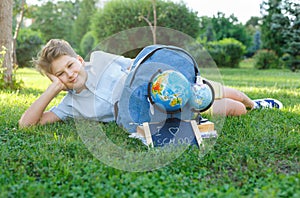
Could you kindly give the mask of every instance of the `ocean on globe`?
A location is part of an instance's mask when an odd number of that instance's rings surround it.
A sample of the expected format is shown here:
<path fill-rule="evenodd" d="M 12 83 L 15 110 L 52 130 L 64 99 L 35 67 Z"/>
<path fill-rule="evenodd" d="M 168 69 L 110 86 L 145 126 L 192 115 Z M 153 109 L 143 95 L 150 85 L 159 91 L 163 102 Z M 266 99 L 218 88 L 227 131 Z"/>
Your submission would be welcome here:
<path fill-rule="evenodd" d="M 191 92 L 192 91 L 190 100 L 189 101 L 190 106 L 195 110 L 197 111 L 201 111 L 207 108 L 211 103 L 213 99 L 213 94 L 211 88 L 206 84 L 197 84 L 197 83 L 193 85 L 192 86 Z"/>
<path fill-rule="evenodd" d="M 191 96 L 191 85 L 184 75 L 179 72 L 172 70 L 167 70 L 157 74 L 152 80 L 150 93 L 152 101 L 159 107 L 169 113 L 177 111 L 181 109 L 188 101 Z"/>

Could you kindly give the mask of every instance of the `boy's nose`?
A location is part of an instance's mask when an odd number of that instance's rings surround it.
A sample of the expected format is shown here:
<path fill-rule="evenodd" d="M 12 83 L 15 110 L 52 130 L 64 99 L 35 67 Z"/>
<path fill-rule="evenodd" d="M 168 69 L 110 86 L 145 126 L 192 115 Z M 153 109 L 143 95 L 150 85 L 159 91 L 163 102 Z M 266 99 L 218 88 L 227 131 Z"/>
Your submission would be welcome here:
<path fill-rule="evenodd" d="M 72 73 L 73 73 L 71 70 L 67 69 L 66 72 L 69 78 L 72 77 Z"/>

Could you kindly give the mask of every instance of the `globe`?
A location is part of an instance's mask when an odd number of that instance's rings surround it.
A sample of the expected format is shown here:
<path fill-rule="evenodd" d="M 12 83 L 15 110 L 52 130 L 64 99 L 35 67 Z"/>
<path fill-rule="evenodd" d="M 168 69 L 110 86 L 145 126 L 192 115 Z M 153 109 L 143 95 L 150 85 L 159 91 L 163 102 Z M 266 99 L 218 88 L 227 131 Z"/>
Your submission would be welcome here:
<path fill-rule="evenodd" d="M 211 104 L 213 100 L 213 93 L 210 87 L 206 84 L 202 84 L 194 83 L 196 84 L 192 85 L 191 92 L 191 97 L 189 101 L 190 106 L 196 111 L 202 111 L 209 107 Z"/>
<path fill-rule="evenodd" d="M 151 99 L 159 108 L 164 110 L 168 113 L 179 111 L 188 101 L 191 96 L 191 85 L 184 75 L 179 72 L 172 70 L 167 70 L 158 74 L 153 78 L 150 89 L 150 93 Z"/>

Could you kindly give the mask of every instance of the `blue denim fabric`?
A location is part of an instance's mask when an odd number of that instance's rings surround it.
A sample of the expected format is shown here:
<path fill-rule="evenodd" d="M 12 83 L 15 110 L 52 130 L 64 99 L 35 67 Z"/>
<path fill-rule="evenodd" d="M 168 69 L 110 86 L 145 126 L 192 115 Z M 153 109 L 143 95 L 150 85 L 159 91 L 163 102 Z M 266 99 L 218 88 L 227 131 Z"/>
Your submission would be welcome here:
<path fill-rule="evenodd" d="M 172 70 L 179 71 L 193 84 L 198 71 L 198 67 L 192 57 L 186 52 L 181 50 L 177 50 L 171 46 L 168 48 L 165 46 L 155 45 L 144 48 L 136 58 L 134 62 L 131 70 L 125 82 L 124 88 L 118 104 L 119 113 L 118 111 L 117 123 L 125 128 L 129 132 L 135 132 L 137 126 L 142 124 L 145 122 L 163 122 L 169 117 L 175 117 L 184 120 L 191 119 L 193 114 L 191 108 L 188 104 L 183 107 L 180 112 L 172 114 L 167 114 L 151 105 L 148 99 L 148 84 L 153 76 L 159 71 Z M 160 49 L 153 53 L 151 53 L 158 48 Z"/>

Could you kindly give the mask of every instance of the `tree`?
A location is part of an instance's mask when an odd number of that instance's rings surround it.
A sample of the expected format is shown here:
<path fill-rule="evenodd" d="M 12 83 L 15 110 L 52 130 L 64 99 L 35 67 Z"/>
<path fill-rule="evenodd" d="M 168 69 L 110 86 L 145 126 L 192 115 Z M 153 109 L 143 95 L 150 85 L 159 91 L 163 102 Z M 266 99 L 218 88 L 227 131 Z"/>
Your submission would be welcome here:
<path fill-rule="evenodd" d="M 246 23 L 245 26 L 247 27 L 251 26 L 255 28 L 259 26 L 260 26 L 261 18 L 256 16 L 252 16 Z"/>
<path fill-rule="evenodd" d="M 269 1 L 264 1 L 262 5 L 261 4 L 262 13 L 264 13 L 263 19 L 262 32 L 263 46 L 264 48 L 273 50 L 281 57 L 285 52 L 291 56 L 291 62 L 290 62 L 292 70 L 295 70 L 295 67 L 300 64 L 300 37 L 299 39 L 300 31 L 300 4 L 295 1 L 283 0 L 267 0 Z"/>
<path fill-rule="evenodd" d="M 74 48 L 78 47 L 76 43 L 72 39 L 73 25 L 78 13 L 78 0 L 73 2 L 69 1 L 58 1 L 57 3 L 49 2 L 49 1 L 42 5 L 37 7 L 33 15 L 34 21 L 31 27 L 35 31 L 39 30 L 42 34 L 43 39 L 47 41 L 53 38 L 65 39 L 71 43 Z"/>
<path fill-rule="evenodd" d="M 106 3 L 104 7 L 97 12 L 92 18 L 92 30 L 96 33 L 97 37 L 100 41 L 116 33 L 133 28 L 138 27 L 144 27 L 149 25 L 146 21 L 141 19 L 142 15 L 150 21 L 154 21 L 154 16 L 149 13 L 153 13 L 153 5 L 151 1 L 147 0 L 111 0 Z M 177 30 L 187 34 L 194 38 L 198 37 L 199 29 L 199 18 L 197 17 L 197 13 L 190 11 L 183 3 L 179 4 L 170 1 L 156 0 L 156 8 L 157 26 L 165 27 Z"/>
<path fill-rule="evenodd" d="M 6 53 L 2 55 L 0 53 L 0 59 L 4 58 L 3 59 L 3 63 L 2 66 L 4 69 L 3 77 L 5 84 L 9 84 L 8 85 L 12 84 L 13 67 L 12 60 L 12 28 L 13 0 L 1 0 L 0 3 L 0 28 L 2 32 L 1 31 L 0 38 L 0 47 L 4 46 L 6 50 Z"/>
<path fill-rule="evenodd" d="M 221 40 L 225 38 L 233 38 L 241 42 L 246 46 L 249 47 L 251 43 L 251 37 L 247 32 L 245 26 L 238 22 L 238 20 L 233 14 L 226 18 L 224 13 L 218 12 L 217 17 L 215 16 L 213 17 L 211 23 L 212 21 L 213 28 L 215 32 L 217 40 Z"/>
<path fill-rule="evenodd" d="M 201 39 L 207 42 L 215 41 L 216 39 L 216 37 L 213 25 L 211 21 L 211 18 L 206 16 L 202 16 L 201 18 L 200 16 L 200 31 L 199 36 L 200 34 L 200 39 Z"/>
<path fill-rule="evenodd" d="M 18 35 L 21 27 L 21 23 L 22 24 L 25 11 L 26 0 L 21 0 L 21 2 L 19 10 L 20 10 L 19 14 L 19 18 L 20 18 L 17 22 L 14 33 L 13 38 L 13 44 L 12 48 L 13 54 L 13 65 L 17 65 L 18 64 L 17 59 L 16 51 L 17 45 L 17 41 Z M 19 3 L 16 4 L 19 5 Z"/>
<path fill-rule="evenodd" d="M 18 67 L 32 67 L 32 57 L 36 57 L 37 53 L 40 51 L 41 47 L 44 43 L 44 42 L 41 38 L 41 34 L 29 28 L 22 28 L 19 33 L 19 35 L 17 41 L 17 45 L 16 54 L 18 62 Z"/>
<path fill-rule="evenodd" d="M 146 21 L 151 29 L 152 34 L 153 38 L 153 44 L 156 44 L 157 40 L 156 42 L 156 33 L 157 19 L 156 4 L 156 0 L 152 0 L 153 14 L 153 23 L 146 17 L 142 15 L 140 17 Z"/>
<path fill-rule="evenodd" d="M 73 28 L 73 42 L 77 44 L 78 45 L 81 41 L 85 34 L 90 31 L 90 24 L 91 18 L 96 10 L 95 3 L 96 5 L 96 0 L 82 0 L 79 4 L 79 12 L 78 16 L 75 20 Z"/>
<path fill-rule="evenodd" d="M 282 46 L 286 46 L 286 41 L 285 41 L 281 32 L 275 30 L 274 28 L 275 16 L 280 17 L 278 16 L 283 16 L 281 8 L 281 1 L 283 0 L 264 0 L 262 4 L 261 5 L 261 12 L 263 15 L 263 19 L 262 17 L 263 22 L 261 27 L 262 31 L 262 38 L 263 44 L 262 48 L 271 50 L 275 51 L 280 57 L 283 53 L 283 49 Z"/>
<path fill-rule="evenodd" d="M 254 43 L 253 47 L 253 51 L 256 51 L 260 49 L 261 47 L 261 32 L 257 30 L 254 35 L 254 42 L 252 43 Z"/>
<path fill-rule="evenodd" d="M 246 27 L 240 23 L 239 23 L 237 18 L 233 15 L 226 17 L 224 13 L 218 11 L 217 16 L 213 16 L 212 18 L 206 17 L 201 17 L 200 20 L 201 21 L 200 26 L 202 30 L 200 36 L 202 39 L 206 39 L 208 41 L 216 41 L 221 40 L 225 38 L 233 38 L 241 42 L 248 48 L 251 46 L 251 40 L 252 42 L 251 34 L 248 33 Z"/>
<path fill-rule="evenodd" d="M 289 65 L 292 71 L 294 71 L 298 68 L 300 68 L 300 36 L 299 38 L 300 32 L 300 4 L 295 2 L 290 2 L 286 0 L 285 1 L 284 8 L 286 11 L 287 15 L 289 18 L 289 22 L 288 27 L 286 27 L 282 29 L 284 36 L 287 41 L 287 47 L 284 51 L 291 56 Z"/>
<path fill-rule="evenodd" d="M 245 55 L 248 57 L 252 57 L 255 53 L 257 51 L 261 48 L 261 27 L 260 29 L 261 23 L 261 18 L 259 17 L 252 17 L 246 22 L 245 26 L 248 33 L 248 34 L 252 35 L 252 44 L 249 48 L 248 46 L 247 52 Z"/>

